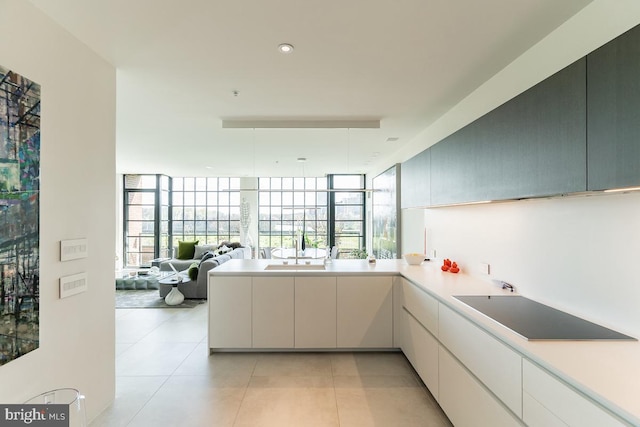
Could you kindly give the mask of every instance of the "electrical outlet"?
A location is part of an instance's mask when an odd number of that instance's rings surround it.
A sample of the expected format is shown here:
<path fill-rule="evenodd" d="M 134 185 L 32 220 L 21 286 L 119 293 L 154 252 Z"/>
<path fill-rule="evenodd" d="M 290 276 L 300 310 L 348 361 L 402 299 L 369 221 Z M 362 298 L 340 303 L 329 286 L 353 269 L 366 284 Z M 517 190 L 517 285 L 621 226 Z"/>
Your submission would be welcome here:
<path fill-rule="evenodd" d="M 490 275 L 490 264 L 486 263 L 480 263 L 480 271 L 485 274 Z"/>

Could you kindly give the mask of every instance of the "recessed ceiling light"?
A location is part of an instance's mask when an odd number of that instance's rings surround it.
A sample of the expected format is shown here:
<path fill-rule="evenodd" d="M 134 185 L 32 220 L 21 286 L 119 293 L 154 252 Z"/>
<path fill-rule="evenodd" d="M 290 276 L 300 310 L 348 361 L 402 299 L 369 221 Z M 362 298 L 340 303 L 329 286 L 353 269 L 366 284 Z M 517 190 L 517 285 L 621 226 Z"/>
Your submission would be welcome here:
<path fill-rule="evenodd" d="M 278 46 L 278 49 L 281 53 L 286 54 L 290 53 L 293 51 L 294 47 L 293 45 L 287 43 L 283 43 Z"/>
<path fill-rule="evenodd" d="M 386 141 L 387 142 L 395 142 L 399 140 L 399 137 L 388 137 Z"/>
<path fill-rule="evenodd" d="M 298 160 L 296 161 L 303 163 L 307 161 L 307 158 L 301 157 L 296 159 Z"/>

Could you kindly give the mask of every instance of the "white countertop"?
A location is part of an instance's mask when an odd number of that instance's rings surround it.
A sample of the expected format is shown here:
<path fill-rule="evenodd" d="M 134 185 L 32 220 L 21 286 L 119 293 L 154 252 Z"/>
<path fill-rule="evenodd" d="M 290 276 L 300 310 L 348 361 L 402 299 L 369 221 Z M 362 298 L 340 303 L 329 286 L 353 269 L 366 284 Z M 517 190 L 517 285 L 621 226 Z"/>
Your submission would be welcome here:
<path fill-rule="evenodd" d="M 209 275 L 254 275 L 257 273 L 274 276 L 291 275 L 330 275 L 334 274 L 347 275 L 398 275 L 400 266 L 406 263 L 402 260 L 379 260 L 375 263 L 368 263 L 367 260 L 345 260 L 335 259 L 330 263 L 325 265 L 325 270 L 304 270 L 307 261 L 312 265 L 322 265 L 324 260 L 312 260 L 300 259 L 298 262 L 301 268 L 292 270 L 288 268 L 295 268 L 295 259 L 284 260 L 280 259 L 233 259 L 209 271 Z M 287 270 L 265 270 L 265 267 L 271 264 L 281 265 L 287 260 Z"/>
<path fill-rule="evenodd" d="M 352 275 L 399 274 L 425 290 L 440 301 L 471 320 L 504 343 L 561 378 L 576 389 L 617 413 L 635 425 L 640 425 L 640 341 L 528 341 L 505 327 L 479 313 L 451 296 L 456 295 L 503 295 L 511 293 L 487 282 L 462 273 L 454 274 L 440 271 L 440 262 L 426 262 L 419 266 L 408 266 L 404 260 L 379 260 L 373 265 L 364 260 L 335 260 L 322 271 L 282 270 L 263 270 L 268 265 L 282 260 L 231 260 L 209 271 L 209 275 L 254 275 L 258 273 L 275 276 L 290 275 Z"/>

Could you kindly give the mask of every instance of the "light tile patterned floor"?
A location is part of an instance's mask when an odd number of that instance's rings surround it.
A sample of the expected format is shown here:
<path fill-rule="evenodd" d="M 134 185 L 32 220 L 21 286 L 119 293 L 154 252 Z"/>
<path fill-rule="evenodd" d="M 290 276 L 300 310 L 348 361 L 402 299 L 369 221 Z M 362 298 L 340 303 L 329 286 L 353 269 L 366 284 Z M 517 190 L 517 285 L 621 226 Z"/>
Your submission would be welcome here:
<path fill-rule="evenodd" d="M 91 423 L 91 427 L 108 426 L 159 426 L 176 427 L 275 426 L 279 427 L 320 426 L 364 427 L 369 426 L 416 426 L 427 427 L 452 426 L 401 353 L 217 353 L 209 356 L 206 341 L 207 305 L 203 304 L 192 309 L 116 309 L 116 401 Z"/>

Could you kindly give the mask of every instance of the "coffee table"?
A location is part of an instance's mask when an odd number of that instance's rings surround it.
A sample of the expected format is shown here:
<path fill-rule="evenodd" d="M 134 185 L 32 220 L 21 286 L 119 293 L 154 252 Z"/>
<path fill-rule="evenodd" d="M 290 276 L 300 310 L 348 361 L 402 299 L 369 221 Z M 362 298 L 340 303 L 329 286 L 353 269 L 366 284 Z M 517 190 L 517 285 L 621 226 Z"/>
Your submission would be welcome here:
<path fill-rule="evenodd" d="M 184 300 L 184 296 L 177 286 L 182 283 L 187 283 L 191 281 L 190 278 L 175 273 L 158 281 L 161 284 L 172 285 L 171 291 L 166 295 L 165 299 L 165 303 L 170 306 L 177 305 L 181 304 Z"/>

